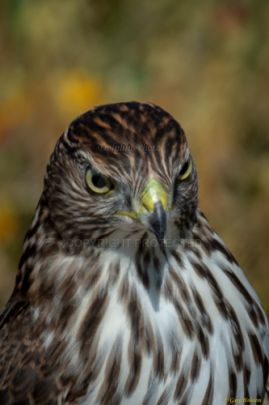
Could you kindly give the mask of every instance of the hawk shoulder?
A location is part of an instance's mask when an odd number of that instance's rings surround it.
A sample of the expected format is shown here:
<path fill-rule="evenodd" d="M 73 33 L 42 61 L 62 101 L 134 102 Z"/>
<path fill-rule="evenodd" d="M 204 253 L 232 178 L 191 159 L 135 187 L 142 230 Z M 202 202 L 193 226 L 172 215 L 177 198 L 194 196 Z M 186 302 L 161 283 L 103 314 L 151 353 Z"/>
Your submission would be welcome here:
<path fill-rule="evenodd" d="M 34 322 L 33 313 L 33 309 L 30 304 L 25 301 L 18 299 L 11 299 L 0 315 L 0 404 L 11 404 L 18 403 L 29 404 L 37 403 L 47 405 L 55 405 L 60 403 L 66 389 L 61 383 L 59 379 L 55 378 L 55 368 L 43 347 L 39 337 L 42 324 L 38 322 Z"/>

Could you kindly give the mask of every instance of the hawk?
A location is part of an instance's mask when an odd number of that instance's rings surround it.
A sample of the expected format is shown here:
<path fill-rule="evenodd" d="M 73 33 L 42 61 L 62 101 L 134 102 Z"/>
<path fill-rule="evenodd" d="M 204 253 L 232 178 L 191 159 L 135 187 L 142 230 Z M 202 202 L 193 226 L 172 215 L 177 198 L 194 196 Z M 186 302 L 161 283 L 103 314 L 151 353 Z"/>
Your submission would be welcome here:
<path fill-rule="evenodd" d="M 0 317 L 0 404 L 69 404 L 106 405 L 222 404 L 236 400 L 263 401 L 268 372 L 269 336 L 267 318 L 256 294 L 233 256 L 212 228 L 198 206 L 197 172 L 183 129 L 171 115 L 156 105 L 132 102 L 99 106 L 74 120 L 58 141 L 47 168 L 43 191 L 31 226 L 26 236 L 14 290 Z"/>

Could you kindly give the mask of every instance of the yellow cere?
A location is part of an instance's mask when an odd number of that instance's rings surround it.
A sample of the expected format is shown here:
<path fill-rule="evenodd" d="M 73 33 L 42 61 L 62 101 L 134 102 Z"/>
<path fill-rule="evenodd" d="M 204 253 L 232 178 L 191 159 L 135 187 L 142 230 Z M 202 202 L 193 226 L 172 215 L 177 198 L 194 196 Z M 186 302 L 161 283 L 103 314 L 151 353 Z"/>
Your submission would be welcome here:
<path fill-rule="evenodd" d="M 121 210 L 123 211 L 120 211 L 116 214 L 122 216 L 126 216 L 132 219 L 138 219 L 138 214 L 134 211 L 127 211 Z"/>
<path fill-rule="evenodd" d="M 166 210 L 168 206 L 168 195 L 166 190 L 160 182 L 155 179 L 150 179 L 146 185 L 141 197 L 141 210 L 140 208 L 141 213 L 145 213 L 145 211 L 147 211 L 151 212 L 154 210 L 154 206 L 158 201 L 162 203 L 164 209 Z"/>
<path fill-rule="evenodd" d="M 168 205 L 168 197 L 167 192 L 160 182 L 154 179 L 150 179 L 146 185 L 142 193 L 141 198 L 135 211 L 127 211 L 123 210 L 116 213 L 121 216 L 125 216 L 135 220 L 139 220 L 141 216 L 153 211 L 154 210 L 154 206 L 157 201 L 161 202 L 165 210 L 167 209 Z"/>

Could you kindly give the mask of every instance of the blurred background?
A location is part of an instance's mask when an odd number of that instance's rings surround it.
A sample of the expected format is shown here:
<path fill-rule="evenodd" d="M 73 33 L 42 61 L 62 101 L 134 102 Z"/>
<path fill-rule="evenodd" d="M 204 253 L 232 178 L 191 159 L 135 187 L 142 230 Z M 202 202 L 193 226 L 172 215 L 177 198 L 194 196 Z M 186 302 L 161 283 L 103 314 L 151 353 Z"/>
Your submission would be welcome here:
<path fill-rule="evenodd" d="M 98 104 L 133 100 L 154 102 L 166 109 L 180 121 L 187 134 L 197 164 L 200 182 L 200 205 L 213 225 L 241 264 L 269 312 L 268 262 L 269 258 L 269 14 L 269 2 L 265 0 L 216 1 L 212 0 L 180 2 L 176 0 L 112 0 L 64 0 L 1 0 L 0 31 L 0 305 L 4 304 L 12 289 L 25 233 L 29 225 L 41 192 L 46 163 L 58 137 L 74 117 Z"/>

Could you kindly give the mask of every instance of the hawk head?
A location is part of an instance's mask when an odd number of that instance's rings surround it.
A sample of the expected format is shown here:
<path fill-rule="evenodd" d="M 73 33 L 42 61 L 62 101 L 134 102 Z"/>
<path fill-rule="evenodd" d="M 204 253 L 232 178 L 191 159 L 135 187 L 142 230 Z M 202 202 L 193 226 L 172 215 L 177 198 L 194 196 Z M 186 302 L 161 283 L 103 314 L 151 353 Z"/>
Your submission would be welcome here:
<path fill-rule="evenodd" d="M 43 198 L 50 211 L 50 221 L 56 233 L 65 241 L 75 240 L 80 247 L 93 243 L 124 239 L 137 231 L 147 230 L 158 242 L 166 241 L 173 236 L 184 237 L 195 220 L 197 204 L 197 175 L 183 130 L 170 114 L 155 105 L 130 102 L 102 106 L 89 111 L 73 121 L 58 142 L 48 167 Z"/>

